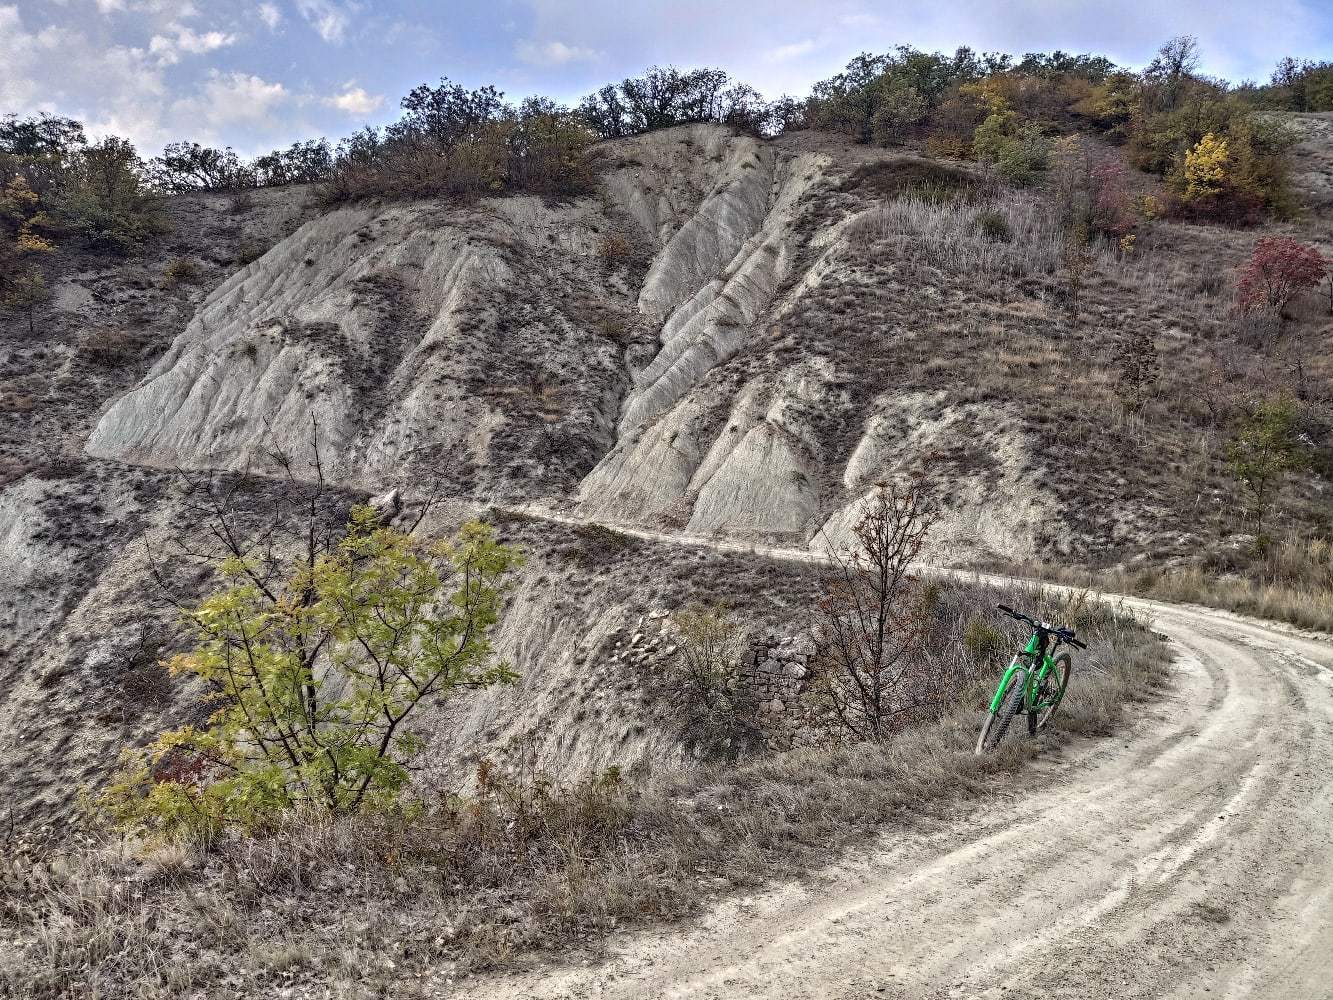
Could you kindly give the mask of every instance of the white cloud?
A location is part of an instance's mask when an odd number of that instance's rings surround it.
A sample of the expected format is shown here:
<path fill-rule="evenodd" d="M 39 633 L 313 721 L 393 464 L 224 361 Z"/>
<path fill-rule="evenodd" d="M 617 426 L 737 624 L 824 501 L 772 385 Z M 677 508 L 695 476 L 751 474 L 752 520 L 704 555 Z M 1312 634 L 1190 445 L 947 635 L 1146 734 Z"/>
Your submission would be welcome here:
<path fill-rule="evenodd" d="M 202 54 L 230 45 L 235 41 L 235 36 L 216 31 L 197 33 L 191 29 L 178 24 L 171 24 L 167 30 L 172 33 L 168 35 L 154 35 L 149 42 L 149 51 L 158 57 L 164 65 L 171 65 L 179 61 L 181 53 Z"/>
<path fill-rule="evenodd" d="M 366 116 L 377 110 L 384 105 L 385 99 L 383 95 L 373 95 L 368 93 L 362 88 L 348 84 L 342 93 L 322 99 L 322 103 L 352 116 Z"/>
<path fill-rule="evenodd" d="M 267 81 L 257 75 L 240 72 L 223 73 L 215 70 L 210 73 L 197 95 L 176 101 L 171 109 L 173 119 L 190 124 L 197 134 L 211 141 L 223 138 L 229 129 L 236 126 L 251 126 L 266 132 L 271 126 L 274 111 L 293 97 L 282 83 Z"/>
<path fill-rule="evenodd" d="M 0 107 L 20 110 L 32 104 L 37 97 L 38 87 L 31 75 L 38 65 L 57 51 L 62 39 L 58 29 L 50 28 L 40 33 L 26 33 L 16 6 L 0 6 L 0 65 L 6 68 L 0 72 Z"/>
<path fill-rule="evenodd" d="M 340 4 L 332 0 L 296 0 L 297 8 L 301 15 L 316 31 L 325 42 L 334 43 L 342 43 L 357 6 L 350 4 Z"/>
<path fill-rule="evenodd" d="M 258 4 L 257 13 L 259 19 L 271 30 L 276 29 L 282 18 L 282 14 L 278 7 L 271 3 L 266 2 Z"/>
<path fill-rule="evenodd" d="M 781 46 L 769 51 L 765 56 L 769 61 L 778 62 L 794 59 L 811 52 L 816 48 L 816 42 L 810 38 L 801 41 Z"/>
<path fill-rule="evenodd" d="M 574 62 L 596 60 L 602 55 L 594 49 L 569 45 L 559 40 L 554 40 L 542 43 L 526 40 L 519 43 L 516 48 L 516 55 L 522 61 L 530 65 L 542 67 L 554 67 Z"/>

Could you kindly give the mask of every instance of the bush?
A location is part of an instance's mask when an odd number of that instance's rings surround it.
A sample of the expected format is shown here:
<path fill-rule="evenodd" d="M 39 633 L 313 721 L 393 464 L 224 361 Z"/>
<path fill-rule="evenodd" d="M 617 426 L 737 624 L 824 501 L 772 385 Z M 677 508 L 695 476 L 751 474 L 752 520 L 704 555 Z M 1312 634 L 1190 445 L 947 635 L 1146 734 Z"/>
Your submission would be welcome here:
<path fill-rule="evenodd" d="M 602 237 L 598 245 L 598 257 L 611 266 L 617 266 L 626 262 L 631 258 L 633 251 L 632 245 L 623 235 L 616 233 L 608 233 Z"/>
<path fill-rule="evenodd" d="M 174 259 L 165 268 L 163 278 L 163 287 L 170 289 L 178 286 L 197 282 L 201 276 L 201 271 L 198 263 L 194 258 L 182 256 Z"/>
<path fill-rule="evenodd" d="M 1052 144 L 1035 122 L 1024 120 L 1008 107 L 1007 103 L 1002 97 L 987 95 L 991 111 L 976 129 L 971 143 L 972 153 L 977 159 L 993 164 L 1001 177 L 1020 186 L 1031 185 L 1037 172 L 1046 169 Z"/>
<path fill-rule="evenodd" d="M 344 540 L 331 553 L 293 562 L 285 579 L 268 583 L 249 562 L 233 555 L 220 566 L 226 587 L 185 613 L 185 624 L 195 633 L 195 648 L 170 660 L 172 673 L 194 675 L 212 688 L 209 700 L 216 707 L 205 728 L 187 727 L 163 735 L 146 752 L 126 752 L 119 776 L 100 801 L 117 825 L 172 837 L 209 838 L 226 827 L 265 828 L 296 807 L 341 814 L 394 801 L 408 780 L 407 765 L 422 746 L 405 722 L 420 703 L 465 688 L 508 682 L 515 677 L 506 664 L 490 664 L 490 631 L 497 620 L 504 577 L 520 561 L 514 551 L 496 543 L 489 529 L 475 522 L 464 526 L 457 540 L 427 543 L 380 524 L 373 507 L 357 507 Z"/>
<path fill-rule="evenodd" d="M 679 647 L 676 689 L 685 715 L 684 736 L 687 745 L 701 756 L 734 758 L 761 745 L 761 737 L 753 722 L 754 707 L 752 693 L 741 686 L 739 673 L 746 646 L 745 639 L 730 613 L 723 607 L 694 606 L 677 612 L 673 617 Z"/>
<path fill-rule="evenodd" d="M 994 209 L 987 209 L 977 214 L 975 221 L 978 234 L 988 241 L 1008 243 L 1013 239 L 1013 233 L 1007 219 L 1003 214 Z"/>
<path fill-rule="evenodd" d="M 1280 316 L 1293 299 L 1304 291 L 1318 287 L 1328 272 L 1329 263 L 1315 247 L 1302 244 L 1290 236 L 1263 237 L 1257 243 L 1250 259 L 1237 280 L 1238 305 L 1246 312 L 1261 308 Z"/>

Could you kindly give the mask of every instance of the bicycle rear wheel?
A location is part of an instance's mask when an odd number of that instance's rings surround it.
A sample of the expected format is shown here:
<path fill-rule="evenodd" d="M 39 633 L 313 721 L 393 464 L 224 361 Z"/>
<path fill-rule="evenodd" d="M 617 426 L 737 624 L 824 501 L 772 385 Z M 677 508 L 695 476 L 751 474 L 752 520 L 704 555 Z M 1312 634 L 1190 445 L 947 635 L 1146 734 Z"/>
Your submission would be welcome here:
<path fill-rule="evenodd" d="M 1009 691 L 996 711 L 988 714 L 978 739 L 975 754 L 979 755 L 994 750 L 1004 738 L 1017 714 L 1022 710 L 1026 683 L 1026 669 L 1019 669 L 1012 674 Z"/>
<path fill-rule="evenodd" d="M 1054 658 L 1052 667 L 1042 678 L 1035 700 L 1039 708 L 1035 711 L 1029 711 L 1028 718 L 1029 735 L 1033 736 L 1044 727 L 1057 710 L 1065 694 L 1073 662 L 1068 652 L 1060 654 Z"/>

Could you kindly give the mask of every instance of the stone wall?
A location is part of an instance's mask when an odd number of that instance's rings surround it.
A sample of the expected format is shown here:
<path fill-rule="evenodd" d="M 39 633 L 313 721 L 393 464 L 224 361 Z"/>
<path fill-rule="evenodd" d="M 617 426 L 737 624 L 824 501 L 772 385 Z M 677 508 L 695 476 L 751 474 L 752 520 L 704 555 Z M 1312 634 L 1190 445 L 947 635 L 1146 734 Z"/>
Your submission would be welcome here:
<path fill-rule="evenodd" d="M 812 690 L 818 647 L 808 632 L 768 628 L 750 637 L 730 684 L 749 695 L 746 701 L 754 705 L 754 720 L 772 750 L 782 750 L 820 742 L 829 732 L 830 717 Z M 681 645 L 668 611 L 655 611 L 639 617 L 634 626 L 620 629 L 612 637 L 611 663 L 647 674 L 664 675 L 675 666 Z"/>

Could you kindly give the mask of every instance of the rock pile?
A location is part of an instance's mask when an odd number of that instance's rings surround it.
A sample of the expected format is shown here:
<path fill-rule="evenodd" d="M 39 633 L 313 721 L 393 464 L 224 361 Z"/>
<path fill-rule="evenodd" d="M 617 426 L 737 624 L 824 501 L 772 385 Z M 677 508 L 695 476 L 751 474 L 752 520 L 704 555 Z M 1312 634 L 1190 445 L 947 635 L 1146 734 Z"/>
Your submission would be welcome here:
<path fill-rule="evenodd" d="M 747 695 L 743 703 L 753 706 L 754 721 L 773 750 L 783 750 L 820 741 L 829 731 L 826 707 L 816 697 L 812 689 L 818 645 L 808 633 L 789 634 L 770 628 L 750 638 L 728 686 Z M 668 612 L 659 610 L 640 616 L 633 628 L 625 627 L 614 633 L 610 664 L 665 676 L 680 653 L 680 641 Z"/>

